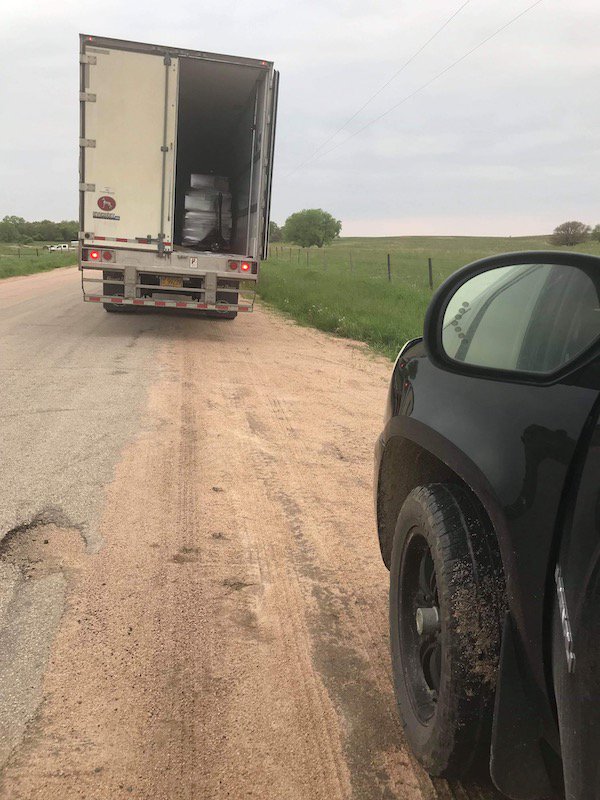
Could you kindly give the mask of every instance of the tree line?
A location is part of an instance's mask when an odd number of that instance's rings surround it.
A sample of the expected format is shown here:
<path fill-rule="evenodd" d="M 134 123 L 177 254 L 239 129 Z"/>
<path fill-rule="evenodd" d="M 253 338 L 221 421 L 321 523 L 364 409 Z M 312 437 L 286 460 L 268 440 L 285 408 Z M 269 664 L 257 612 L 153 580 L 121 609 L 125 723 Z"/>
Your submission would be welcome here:
<path fill-rule="evenodd" d="M 270 222 L 270 242 L 286 241 L 304 247 L 316 246 L 322 247 L 340 236 L 342 223 L 327 212 L 321 209 L 304 209 L 289 216 L 283 226 L 278 226 L 274 221 Z M 24 218 L 16 216 L 5 216 L 0 222 L 0 242 L 8 242 L 25 244 L 44 241 L 53 242 L 67 242 L 78 239 L 78 222 L 74 220 L 65 220 L 58 222 L 46 220 L 28 222 Z M 579 221 L 567 221 L 557 226 L 549 240 L 555 245 L 573 246 L 589 239 L 600 241 L 600 223 L 593 227 Z"/>
<path fill-rule="evenodd" d="M 45 220 L 28 222 L 24 218 L 16 216 L 5 216 L 0 222 L 0 241 L 23 244 L 45 241 L 52 242 L 70 242 L 78 239 L 79 225 L 77 221 L 71 220 L 56 222 Z"/>

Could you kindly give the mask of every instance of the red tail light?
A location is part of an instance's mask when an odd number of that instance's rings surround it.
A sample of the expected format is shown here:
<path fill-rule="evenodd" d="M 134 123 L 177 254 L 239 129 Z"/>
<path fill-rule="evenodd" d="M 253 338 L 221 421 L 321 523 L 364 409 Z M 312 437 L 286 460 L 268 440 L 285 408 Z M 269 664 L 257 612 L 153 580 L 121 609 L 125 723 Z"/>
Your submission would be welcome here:
<path fill-rule="evenodd" d="M 100 255 L 99 251 L 95 250 L 91 250 L 90 252 L 89 250 L 89 258 L 92 260 L 98 260 L 100 256 Z"/>
<path fill-rule="evenodd" d="M 111 251 L 103 251 L 102 256 L 104 261 L 112 261 L 113 257 L 113 255 Z"/>
<path fill-rule="evenodd" d="M 237 270 L 238 266 L 238 262 L 234 261 L 230 261 L 229 264 L 229 268 L 232 270 Z"/>
<path fill-rule="evenodd" d="M 250 263 L 245 261 L 241 263 L 241 270 L 244 271 L 249 271 L 250 269 Z"/>

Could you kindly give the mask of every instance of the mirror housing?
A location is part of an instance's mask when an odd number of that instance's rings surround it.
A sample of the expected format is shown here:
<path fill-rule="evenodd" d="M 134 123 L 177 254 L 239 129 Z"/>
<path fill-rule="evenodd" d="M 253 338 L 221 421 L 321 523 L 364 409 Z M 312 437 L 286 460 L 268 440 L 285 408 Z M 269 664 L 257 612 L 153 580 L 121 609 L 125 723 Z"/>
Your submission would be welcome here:
<path fill-rule="evenodd" d="M 600 332 L 600 302 L 595 303 L 594 314 L 588 314 L 585 345 L 572 355 L 564 353 L 562 362 L 550 363 L 552 368 L 531 368 L 535 361 L 530 357 L 508 365 L 506 358 L 481 358 L 481 345 L 478 356 L 473 355 L 479 348 L 473 344 L 473 330 L 478 336 L 480 345 L 485 325 L 480 326 L 485 313 L 492 318 L 491 307 L 504 293 L 504 302 L 509 299 L 507 287 L 514 289 L 513 299 L 527 300 L 526 284 L 517 285 L 523 276 L 537 272 L 539 283 L 550 282 L 544 275 L 575 276 L 596 288 L 593 300 L 600 296 L 600 258 L 579 253 L 554 251 L 526 251 L 498 255 L 478 260 L 453 273 L 436 291 L 426 312 L 423 337 L 428 359 L 439 368 L 459 374 L 498 380 L 539 385 L 554 383 L 582 366 L 597 355 Z M 480 288 L 474 304 L 456 304 L 469 290 L 462 288 L 471 281 Z M 532 339 L 529 328 L 533 313 L 527 318 L 524 311 L 519 319 L 525 332 L 523 336 Z M 536 306 L 538 320 L 553 320 L 552 310 Z M 503 285 L 500 280 L 495 284 L 493 275 L 486 283 L 484 275 L 495 270 L 506 277 Z M 445 346 L 449 340 L 454 342 L 455 357 L 449 354 Z M 496 329 L 495 340 L 488 330 L 488 341 L 503 342 Z M 514 327 L 507 323 L 507 337 L 514 336 Z M 543 295 L 540 291 L 530 305 L 539 304 Z M 498 311 L 502 303 L 496 303 L 496 328 L 500 319 Z M 554 278 L 555 294 L 559 300 L 562 296 Z M 591 293 L 579 291 L 586 297 L 589 305 Z M 514 312 L 516 303 L 507 305 L 508 310 Z M 448 335 L 461 330 L 457 335 L 462 341 Z M 523 338 L 520 343 L 521 353 L 525 350 Z M 463 329 L 462 314 L 468 323 Z M 460 326 L 451 330 L 448 325 Z M 482 275 L 481 281 L 473 280 Z"/>

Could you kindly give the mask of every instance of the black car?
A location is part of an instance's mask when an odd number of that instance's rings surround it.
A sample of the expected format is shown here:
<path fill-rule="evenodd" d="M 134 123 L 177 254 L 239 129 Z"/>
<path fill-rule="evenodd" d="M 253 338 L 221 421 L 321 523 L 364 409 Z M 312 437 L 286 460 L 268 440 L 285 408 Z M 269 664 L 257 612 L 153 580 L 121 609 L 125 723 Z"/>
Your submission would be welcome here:
<path fill-rule="evenodd" d="M 573 800 L 600 798 L 600 361 L 600 258 L 568 252 L 523 252 L 483 259 L 456 272 L 436 291 L 427 313 L 423 337 L 405 344 L 394 366 L 382 433 L 376 447 L 375 492 L 379 545 L 390 574 L 390 630 L 395 692 L 407 739 L 420 761 L 432 775 L 460 778 L 487 762 L 496 787 L 510 798 L 541 798 L 558 795 Z"/>

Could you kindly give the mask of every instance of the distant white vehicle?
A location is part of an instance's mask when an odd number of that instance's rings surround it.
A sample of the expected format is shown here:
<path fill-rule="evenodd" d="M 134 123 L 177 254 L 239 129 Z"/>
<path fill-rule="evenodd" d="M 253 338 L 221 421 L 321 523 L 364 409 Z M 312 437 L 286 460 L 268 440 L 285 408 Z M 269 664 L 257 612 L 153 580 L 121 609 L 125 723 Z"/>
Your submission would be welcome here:
<path fill-rule="evenodd" d="M 51 245 L 49 248 L 50 251 L 62 251 L 69 250 L 69 244 L 64 243 L 62 244 Z"/>

